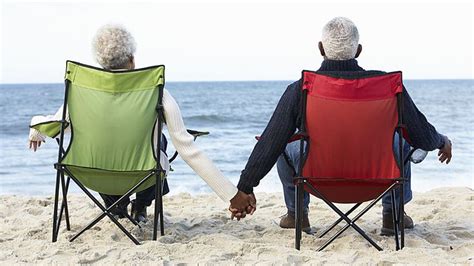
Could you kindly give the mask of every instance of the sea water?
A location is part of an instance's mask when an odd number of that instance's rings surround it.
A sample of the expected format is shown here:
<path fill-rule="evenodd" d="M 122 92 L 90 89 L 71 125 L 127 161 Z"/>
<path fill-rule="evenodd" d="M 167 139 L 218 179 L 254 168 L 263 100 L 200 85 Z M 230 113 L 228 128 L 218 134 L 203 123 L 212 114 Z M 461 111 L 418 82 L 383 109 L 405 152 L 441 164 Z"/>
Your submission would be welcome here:
<path fill-rule="evenodd" d="M 210 135 L 198 138 L 196 144 L 211 158 L 226 177 L 236 184 L 256 141 L 254 137 L 262 133 L 279 99 L 290 81 L 249 81 L 247 82 L 167 82 L 166 87 L 177 101 L 180 107 L 186 127 L 197 130 L 210 131 Z M 54 114 L 63 102 L 64 84 L 1 84 L 0 89 L 0 194 L 52 195 L 54 191 L 55 173 L 53 165 L 57 159 L 57 143 L 50 139 L 35 153 L 28 149 L 28 126 L 32 115 Z M 474 187 L 474 114 L 473 103 L 474 99 L 473 80 L 407 80 L 405 84 L 412 98 L 419 109 L 436 128 L 439 132 L 448 136 L 453 142 L 453 159 L 449 165 L 442 164 L 437 161 L 437 151 L 430 152 L 423 162 L 412 166 L 412 186 L 414 191 L 425 191 L 433 188 L 447 186 L 461 186 Z M 194 194 L 212 192 L 206 184 L 179 156 L 172 165 L 173 171 L 169 177 L 170 193 L 187 192 Z M 281 185 L 274 167 L 262 181 L 256 190 L 270 192 L 281 191 Z M 75 186 L 71 186 L 72 193 L 80 190 Z M 168 154 L 173 153 L 174 149 L 170 144 Z"/>

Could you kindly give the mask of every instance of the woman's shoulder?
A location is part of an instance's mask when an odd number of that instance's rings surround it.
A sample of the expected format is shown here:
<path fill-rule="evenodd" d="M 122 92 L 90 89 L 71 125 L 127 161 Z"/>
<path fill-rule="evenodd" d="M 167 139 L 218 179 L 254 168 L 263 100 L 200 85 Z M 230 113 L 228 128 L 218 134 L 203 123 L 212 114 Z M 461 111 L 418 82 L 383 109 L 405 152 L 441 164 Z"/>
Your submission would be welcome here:
<path fill-rule="evenodd" d="M 173 97 L 169 91 L 169 89 L 168 91 L 165 87 L 163 90 L 163 97 L 173 98 Z"/>
<path fill-rule="evenodd" d="M 175 102 L 176 102 L 174 98 L 169 91 L 165 88 L 163 90 L 163 101 L 164 105 L 165 103 L 170 101 Z"/>

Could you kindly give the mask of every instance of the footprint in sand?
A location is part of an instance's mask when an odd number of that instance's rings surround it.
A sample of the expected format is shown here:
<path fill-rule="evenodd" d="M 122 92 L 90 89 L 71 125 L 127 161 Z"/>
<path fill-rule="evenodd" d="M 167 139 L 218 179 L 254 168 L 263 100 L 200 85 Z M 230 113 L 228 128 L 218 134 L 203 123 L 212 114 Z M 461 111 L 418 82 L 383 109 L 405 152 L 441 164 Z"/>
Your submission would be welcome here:
<path fill-rule="evenodd" d="M 27 208 L 27 213 L 32 215 L 37 216 L 41 215 L 43 212 L 43 210 L 42 209 L 34 208 L 29 208 L 28 210 Z"/>
<path fill-rule="evenodd" d="M 466 228 L 457 226 L 454 226 L 449 228 L 447 233 L 451 234 L 455 237 L 454 238 L 453 240 L 458 239 L 474 239 L 474 232 Z"/>
<path fill-rule="evenodd" d="M 265 227 L 259 225 L 255 225 L 254 230 L 258 232 L 260 232 L 266 229 Z"/>
<path fill-rule="evenodd" d="M 88 259 L 81 259 L 76 263 L 81 264 L 91 264 L 96 262 L 106 257 L 106 255 L 105 254 L 101 255 L 99 253 L 95 252 L 92 257 L 94 258 Z"/>
<path fill-rule="evenodd" d="M 436 201 L 432 199 L 418 199 L 420 200 L 416 200 L 415 204 L 422 205 L 434 205 L 432 204 Z"/>
<path fill-rule="evenodd" d="M 3 239 L 0 238 L 0 243 L 11 241 L 15 240 L 13 238 L 9 238 Z"/>
<path fill-rule="evenodd" d="M 265 203 L 267 204 L 260 205 L 259 208 L 261 209 L 275 206 L 277 204 L 271 203 Z"/>
<path fill-rule="evenodd" d="M 35 230 L 31 230 L 27 232 L 27 236 L 34 239 L 44 239 L 44 232 L 40 229 L 33 229 Z"/>

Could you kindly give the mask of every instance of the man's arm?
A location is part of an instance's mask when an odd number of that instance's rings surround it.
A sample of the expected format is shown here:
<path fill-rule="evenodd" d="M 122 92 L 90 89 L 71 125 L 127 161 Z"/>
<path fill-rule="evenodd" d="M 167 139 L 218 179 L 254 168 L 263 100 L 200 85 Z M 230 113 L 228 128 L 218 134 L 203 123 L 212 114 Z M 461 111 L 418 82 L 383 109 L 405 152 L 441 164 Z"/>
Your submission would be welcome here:
<path fill-rule="evenodd" d="M 429 151 L 442 148 L 445 144 L 445 137 L 437 132 L 434 126 L 429 123 L 426 118 L 418 109 L 412 100 L 406 89 L 404 89 L 403 94 L 403 123 L 407 126 L 409 141 L 411 145 L 415 148 L 419 148 L 424 150 Z"/>
<path fill-rule="evenodd" d="M 293 135 L 300 121 L 299 116 L 301 95 L 300 80 L 287 87 L 276 108 L 260 139 L 255 146 L 244 169 L 241 174 L 237 188 L 242 191 L 248 194 L 252 193 L 254 187 L 258 185 L 260 181 L 271 169 L 280 155 L 284 150 L 290 137 Z"/>

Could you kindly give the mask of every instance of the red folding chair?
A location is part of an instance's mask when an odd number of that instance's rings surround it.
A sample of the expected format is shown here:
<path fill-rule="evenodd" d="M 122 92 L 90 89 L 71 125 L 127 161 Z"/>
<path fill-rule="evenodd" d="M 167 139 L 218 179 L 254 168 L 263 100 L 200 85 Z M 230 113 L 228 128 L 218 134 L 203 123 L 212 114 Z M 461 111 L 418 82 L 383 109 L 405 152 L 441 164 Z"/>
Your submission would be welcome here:
<path fill-rule="evenodd" d="M 302 117 L 299 135 L 303 136 L 300 141 L 300 163 L 295 181 L 296 191 L 296 235 L 295 248 L 299 250 L 302 231 L 303 199 L 303 189 L 321 199 L 341 217 L 319 236 L 322 237 L 343 220 L 347 223 L 317 250 L 321 251 L 351 226 L 378 250 L 382 250 L 355 222 L 380 200 L 386 193 L 391 193 L 396 249 L 398 250 L 404 246 L 403 202 L 403 184 L 404 180 L 402 136 L 403 123 L 401 106 L 403 86 L 401 71 L 367 77 L 349 79 L 324 75 L 309 71 L 303 71 Z M 394 134 L 397 130 L 399 134 L 399 159 L 397 163 L 393 149 Z M 367 200 L 371 203 L 351 219 L 347 216 Z M 355 204 L 348 212 L 343 212 L 333 203 L 350 203 Z M 400 194 L 399 207 L 395 206 L 395 190 L 398 186 Z"/>

